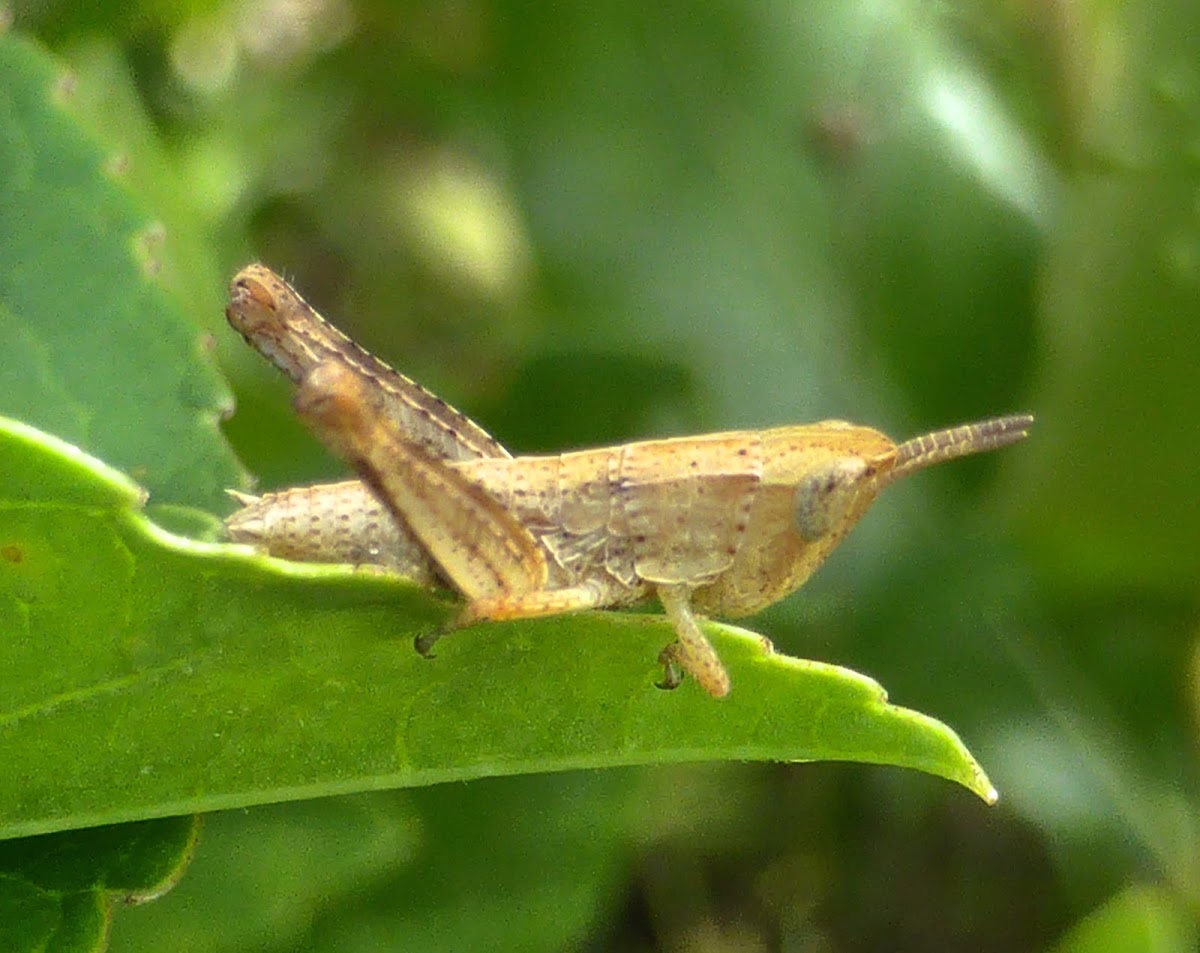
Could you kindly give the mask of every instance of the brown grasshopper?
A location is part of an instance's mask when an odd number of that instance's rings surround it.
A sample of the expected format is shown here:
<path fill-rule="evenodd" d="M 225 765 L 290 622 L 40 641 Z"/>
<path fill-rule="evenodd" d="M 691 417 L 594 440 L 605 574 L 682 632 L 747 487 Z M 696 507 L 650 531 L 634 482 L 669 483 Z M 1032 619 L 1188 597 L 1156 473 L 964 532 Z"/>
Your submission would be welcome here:
<path fill-rule="evenodd" d="M 639 442 L 549 456 L 514 457 L 472 421 L 356 345 L 325 321 L 282 279 L 262 265 L 250 265 L 234 278 L 226 314 L 233 328 L 297 384 L 296 410 L 324 443 L 352 464 L 362 480 L 300 488 L 256 498 L 235 494 L 245 507 L 226 521 L 232 540 L 254 543 L 283 558 L 370 564 L 411 576 L 424 583 L 448 582 L 468 600 L 452 628 L 486 620 L 516 619 L 634 603 L 657 596 L 678 637 L 661 652 L 665 687 L 675 687 L 687 672 L 712 696 L 723 697 L 731 686 L 726 670 L 697 622 L 697 613 L 734 617 L 755 613 L 796 589 L 817 569 L 886 485 L 905 475 L 942 461 L 1006 446 L 1025 438 L 1033 417 L 1017 414 L 934 432 L 897 444 L 878 431 L 840 421 Z M 442 631 L 417 637 L 417 649 L 427 655 Z"/>

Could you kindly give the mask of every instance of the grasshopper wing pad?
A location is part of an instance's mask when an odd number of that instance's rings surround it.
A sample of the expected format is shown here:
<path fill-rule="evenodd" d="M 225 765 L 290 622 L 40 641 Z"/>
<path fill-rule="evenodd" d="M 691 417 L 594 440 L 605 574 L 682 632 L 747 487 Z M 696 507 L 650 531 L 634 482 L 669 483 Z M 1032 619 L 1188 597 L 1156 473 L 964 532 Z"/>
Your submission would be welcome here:
<path fill-rule="evenodd" d="M 610 543 L 608 525 L 612 499 L 609 475 L 610 459 L 614 451 L 592 450 L 565 454 L 560 457 L 555 490 L 558 507 L 558 521 L 553 530 L 542 537 L 542 542 L 560 565 L 577 581 L 603 571 L 606 561 L 606 548 Z"/>
<path fill-rule="evenodd" d="M 649 583 L 703 585 L 731 566 L 746 532 L 751 507 L 762 478 L 761 442 L 757 434 L 717 434 L 709 436 L 630 444 L 623 448 L 615 481 L 614 507 L 611 518 L 614 535 L 624 538 L 632 556 L 637 576 Z"/>
<path fill-rule="evenodd" d="M 359 375 L 340 362 L 321 363 L 302 381 L 296 398 L 297 410 L 327 446 L 346 459 L 398 519 L 408 526 L 463 594 L 471 600 L 532 592 L 545 587 L 547 576 L 545 558 L 530 533 L 492 497 L 444 461 L 436 459 L 408 439 L 403 427 L 389 416 L 369 378 Z"/>
<path fill-rule="evenodd" d="M 481 487 L 507 511 L 515 515 L 552 557 L 551 579 L 556 588 L 579 584 L 605 570 L 605 547 L 609 540 L 608 525 L 611 502 L 609 458 L 619 451 L 601 449 L 569 453 L 557 456 L 523 456 L 510 459 L 491 458 L 455 463 L 450 466 Z"/>

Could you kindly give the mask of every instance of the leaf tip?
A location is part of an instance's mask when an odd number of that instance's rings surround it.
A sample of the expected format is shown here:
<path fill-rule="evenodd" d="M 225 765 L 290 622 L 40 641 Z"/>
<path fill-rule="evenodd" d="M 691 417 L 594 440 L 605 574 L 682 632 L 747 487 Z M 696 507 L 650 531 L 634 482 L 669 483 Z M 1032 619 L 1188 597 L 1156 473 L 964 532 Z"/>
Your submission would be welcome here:
<path fill-rule="evenodd" d="M 974 793 L 990 807 L 995 806 L 1000 798 L 999 792 L 990 780 L 979 763 L 964 749 L 964 753 L 969 763 L 969 768 L 966 773 L 955 778 L 960 783 Z"/>
<path fill-rule="evenodd" d="M 165 819 L 159 823 L 170 824 L 178 820 L 183 822 L 182 842 L 175 843 L 177 851 L 170 859 L 169 864 L 156 881 L 126 891 L 121 899 L 126 906 L 136 906 L 159 899 L 176 887 L 193 861 L 198 846 L 203 825 L 203 814 L 186 817 Z"/>

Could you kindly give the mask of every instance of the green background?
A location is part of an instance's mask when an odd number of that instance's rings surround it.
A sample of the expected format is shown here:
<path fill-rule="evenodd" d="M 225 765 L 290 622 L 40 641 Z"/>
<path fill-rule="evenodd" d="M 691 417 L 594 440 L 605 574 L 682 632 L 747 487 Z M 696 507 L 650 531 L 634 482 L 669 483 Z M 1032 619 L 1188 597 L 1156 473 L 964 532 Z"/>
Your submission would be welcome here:
<path fill-rule="evenodd" d="M 710 764 L 515 777 L 210 815 L 192 866 L 174 892 L 114 918 L 112 949 L 946 950 L 1193 950 L 1200 899 L 1200 805 L 1196 785 L 1200 386 L 1200 12 L 1192 2 L 706 3 L 260 2 L 9 5 L 13 30 L 45 44 L 70 72 L 56 91 L 143 213 L 126 219 L 20 205 L 21 167 L 4 166 L 0 409 L 84 447 L 149 487 L 154 518 L 228 512 L 220 488 L 246 484 L 234 456 L 210 452 L 208 473 L 185 469 L 196 445 L 219 446 L 218 420 L 236 393 L 237 413 L 222 425 L 243 465 L 267 488 L 343 473 L 289 415 L 287 387 L 225 327 L 220 312 L 229 275 L 256 258 L 286 272 L 324 314 L 519 451 L 561 450 L 602 441 L 840 417 L 900 436 L 1001 412 L 1033 411 L 1039 422 L 1026 445 L 926 474 L 889 492 L 808 587 L 750 622 L 786 652 L 848 666 L 882 681 L 896 703 L 933 714 L 961 734 L 1002 794 L 992 810 L 955 785 L 889 767 Z M 113 335 L 97 334 L 87 368 L 57 366 L 53 341 L 23 339 L 18 318 L 34 258 L 48 250 L 85 272 L 152 276 L 131 296 L 132 277 L 38 289 L 71 316 L 183 313 L 195 331 L 143 342 L 144 371 L 116 361 Z M 138 236 L 110 262 L 85 261 L 67 234 Z M 41 166 L 49 180 L 88 158 L 57 153 Z M 222 370 L 201 374 L 176 355 L 196 347 Z M 142 448 L 128 433 L 173 434 Z M 135 880 L 149 886 L 167 875 L 155 866 Z M 171 401 L 155 404 L 168 366 Z M 192 830 L 169 832 L 188 853 Z"/>

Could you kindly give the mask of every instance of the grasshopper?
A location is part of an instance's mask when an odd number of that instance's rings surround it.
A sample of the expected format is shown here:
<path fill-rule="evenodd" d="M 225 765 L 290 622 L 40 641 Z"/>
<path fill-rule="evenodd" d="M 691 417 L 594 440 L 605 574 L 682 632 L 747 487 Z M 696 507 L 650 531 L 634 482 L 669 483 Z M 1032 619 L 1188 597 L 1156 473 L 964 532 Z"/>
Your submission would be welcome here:
<path fill-rule="evenodd" d="M 293 489 L 257 498 L 235 493 L 244 508 L 226 521 L 229 536 L 285 558 L 365 564 L 407 575 L 425 584 L 450 583 L 467 601 L 450 629 L 486 620 L 514 619 L 633 604 L 657 596 L 677 635 L 661 653 L 665 687 L 676 687 L 687 672 L 714 698 L 729 693 L 729 675 L 698 623 L 697 614 L 735 617 L 752 614 L 793 592 L 809 578 L 889 483 L 935 463 L 1007 446 L 1026 437 L 1033 417 L 1013 415 L 941 430 L 897 444 L 877 430 L 840 421 L 638 442 L 548 456 L 513 456 L 469 418 L 371 355 L 325 321 L 287 282 L 262 265 L 250 265 L 233 279 L 226 315 L 234 329 L 297 384 L 294 408 L 320 439 L 353 466 L 361 480 Z M 443 630 L 417 636 L 416 649 L 427 656 Z"/>

